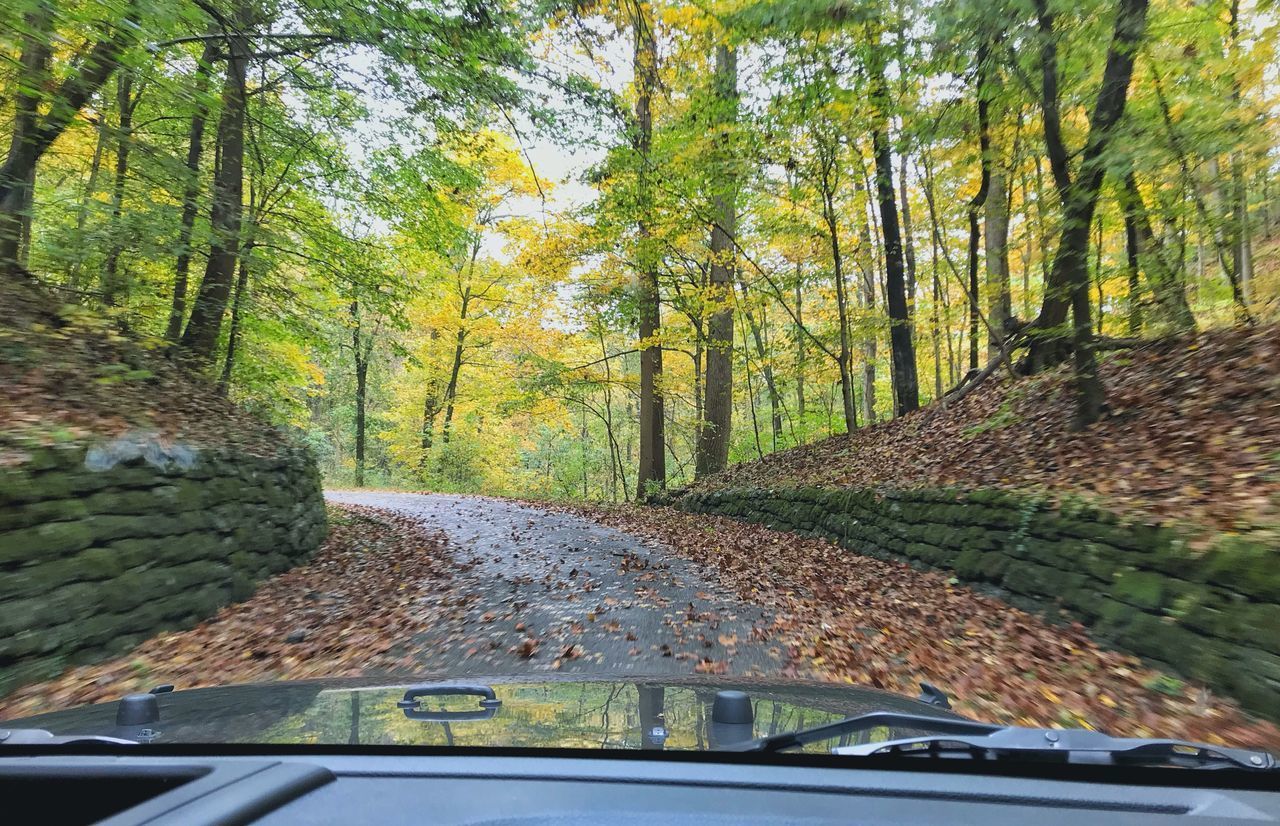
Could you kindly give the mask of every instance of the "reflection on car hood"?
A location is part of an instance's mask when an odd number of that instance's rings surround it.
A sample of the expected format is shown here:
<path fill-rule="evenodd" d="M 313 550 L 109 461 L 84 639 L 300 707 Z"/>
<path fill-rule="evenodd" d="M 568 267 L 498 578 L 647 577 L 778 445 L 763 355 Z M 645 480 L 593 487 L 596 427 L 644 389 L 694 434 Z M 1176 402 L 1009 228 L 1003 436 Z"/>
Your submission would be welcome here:
<path fill-rule="evenodd" d="M 477 696 L 425 697 L 411 709 L 403 708 L 406 690 L 423 683 L 371 684 L 354 681 L 305 681 L 195 689 L 158 695 L 160 721 L 122 729 L 117 720 L 118 702 L 93 705 L 5 722 L 5 727 L 46 729 L 56 735 L 108 735 L 161 743 L 250 743 L 385 746 L 437 746 L 708 749 L 772 733 L 791 731 L 849 716 L 880 710 L 949 717 L 951 713 L 911 698 L 872 689 L 795 681 L 767 681 L 720 677 L 614 680 L 563 678 L 512 681 L 466 678 L 449 683 L 491 686 L 500 704 L 486 712 Z M 720 689 L 746 691 L 755 717 L 752 725 L 722 725 L 711 722 L 713 700 Z"/>

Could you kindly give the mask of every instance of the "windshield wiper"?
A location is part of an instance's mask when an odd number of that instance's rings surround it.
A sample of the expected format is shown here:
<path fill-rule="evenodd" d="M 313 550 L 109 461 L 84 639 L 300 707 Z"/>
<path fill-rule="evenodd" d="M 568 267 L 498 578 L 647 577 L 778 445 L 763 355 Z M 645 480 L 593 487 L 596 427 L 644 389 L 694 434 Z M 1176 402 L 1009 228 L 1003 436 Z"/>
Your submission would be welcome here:
<path fill-rule="evenodd" d="M 1280 765 L 1272 754 L 1172 739 L 1118 738 L 1086 729 L 1046 729 L 1006 727 L 961 719 L 886 712 L 873 712 L 794 732 L 782 733 L 730 746 L 726 750 L 776 752 L 878 728 L 921 731 L 922 735 L 860 745 L 838 746 L 831 753 L 849 756 L 896 756 L 976 759 L 980 760 L 1039 759 L 1082 764 L 1161 766 L 1209 769 L 1234 768 L 1253 770 L 1274 770 Z"/>
<path fill-rule="evenodd" d="M 1224 747 L 1173 739 L 1121 738 L 1086 729 L 1046 729 L 1007 727 L 986 734 L 976 733 L 954 735 L 947 733 L 860 745 L 843 746 L 833 749 L 834 754 L 853 756 L 910 756 L 983 760 L 1040 759 L 1079 764 L 1143 766 L 1166 766 L 1203 769 L 1224 769 L 1273 770 L 1277 768 L 1276 758 L 1269 753 Z"/>
<path fill-rule="evenodd" d="M 872 730 L 877 728 L 908 729 L 940 734 L 973 735 L 985 735 L 1002 730 L 1000 726 L 975 722 L 959 718 L 938 717 L 890 712 L 871 712 L 811 728 L 776 734 L 727 747 L 726 750 L 776 752 L 849 734 Z"/>

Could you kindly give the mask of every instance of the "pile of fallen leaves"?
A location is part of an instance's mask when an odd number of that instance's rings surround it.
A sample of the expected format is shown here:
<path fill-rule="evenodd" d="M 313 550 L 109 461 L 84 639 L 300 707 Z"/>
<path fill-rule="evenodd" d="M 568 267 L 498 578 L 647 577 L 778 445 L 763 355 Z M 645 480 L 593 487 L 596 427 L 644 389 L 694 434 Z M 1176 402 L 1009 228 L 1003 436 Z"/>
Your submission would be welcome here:
<path fill-rule="evenodd" d="M 959 584 L 942 573 L 919 571 L 905 564 L 857 556 L 836 545 L 725 518 L 687 514 L 667 508 L 565 506 L 600 523 L 662 543 L 704 567 L 706 573 L 747 602 L 767 608 L 775 617 L 771 627 L 757 629 L 755 641 L 776 640 L 786 645 L 792 660 L 783 674 L 868 685 L 914 696 L 919 681 L 932 682 L 953 696 L 959 713 L 981 720 L 1031 726 L 1093 727 L 1118 736 L 1176 737 L 1227 745 L 1277 748 L 1280 744 L 1280 728 L 1248 717 L 1231 702 L 1145 666 L 1134 657 L 1100 648 L 1079 624 L 1057 626 Z"/>
<path fill-rule="evenodd" d="M 248 601 L 226 606 L 214 617 L 187 631 L 157 635 L 126 655 L 103 663 L 73 668 L 51 682 L 26 686 L 0 700 L 0 719 L 19 717 L 54 709 L 109 700 L 167 682 L 184 689 L 238 683 L 403 672 L 413 664 L 397 647 L 433 623 L 440 600 L 447 591 L 451 567 L 442 535 L 426 533 L 417 522 L 390 512 L 356 506 L 332 507 L 329 538 L 310 562 L 266 581 Z"/>
<path fill-rule="evenodd" d="M 697 488 L 802 485 L 849 487 L 994 487 L 1101 498 L 1111 508 L 1159 521 L 1175 520 L 1229 531 L 1280 523 L 1280 327 L 1269 325 L 1252 328 L 1220 329 L 1185 338 L 1154 341 L 1135 349 L 1107 354 L 1100 369 L 1111 410 L 1101 421 L 1080 434 L 1069 430 L 1074 396 L 1066 369 L 1013 382 L 995 377 L 953 406 L 934 405 L 900 419 L 744 463 L 696 484 Z"/>
<path fill-rule="evenodd" d="M 124 322 L 96 315 L 80 305 L 62 304 L 30 275 L 0 273 L 0 387 L 0 465 L 24 462 L 26 447 L 117 436 L 130 431 L 144 431 L 170 441 L 181 441 L 197 447 L 224 447 L 255 455 L 274 455 L 286 441 L 280 432 L 228 400 L 217 388 L 174 361 L 164 342 L 126 331 Z"/>

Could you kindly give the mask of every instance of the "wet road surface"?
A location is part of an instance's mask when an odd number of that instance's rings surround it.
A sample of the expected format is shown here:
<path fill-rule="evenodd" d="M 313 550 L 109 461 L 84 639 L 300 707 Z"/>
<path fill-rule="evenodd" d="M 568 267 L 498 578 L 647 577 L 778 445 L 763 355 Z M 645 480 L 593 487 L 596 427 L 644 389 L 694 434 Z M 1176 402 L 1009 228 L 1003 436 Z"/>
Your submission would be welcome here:
<path fill-rule="evenodd" d="M 329 501 L 387 509 L 420 522 L 426 530 L 445 533 L 456 572 L 449 609 L 437 626 L 406 643 L 422 672 L 503 676 L 548 672 L 631 675 L 688 674 L 698 672 L 762 675 L 777 671 L 787 659 L 777 645 L 753 640 L 753 627 L 766 628 L 772 618 L 713 584 L 690 563 L 655 545 L 579 517 L 505 500 L 472 496 L 354 491 L 327 491 Z"/>

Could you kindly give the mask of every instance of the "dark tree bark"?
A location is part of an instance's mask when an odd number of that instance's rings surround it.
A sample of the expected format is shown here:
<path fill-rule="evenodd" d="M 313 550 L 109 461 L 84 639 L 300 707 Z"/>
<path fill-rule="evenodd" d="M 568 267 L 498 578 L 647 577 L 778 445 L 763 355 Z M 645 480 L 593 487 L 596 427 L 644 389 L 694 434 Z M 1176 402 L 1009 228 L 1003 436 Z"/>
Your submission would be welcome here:
<path fill-rule="evenodd" d="M 1098 420 L 1106 399 L 1098 374 L 1093 346 L 1087 258 L 1090 228 L 1106 169 L 1104 154 L 1125 107 L 1137 47 L 1146 25 L 1147 0 L 1120 0 L 1099 93 L 1089 120 L 1088 135 L 1075 178 L 1070 175 L 1065 145 L 1062 141 L 1058 109 L 1055 31 L 1046 0 L 1036 0 L 1041 39 L 1043 87 L 1042 107 L 1045 125 L 1046 149 L 1064 207 L 1058 245 L 1040 314 L 1035 321 L 1028 366 L 1034 371 L 1062 358 L 1066 351 L 1073 351 L 1077 404 L 1074 426 L 1080 429 Z M 1060 332 L 1070 308 L 1074 321 L 1069 338 Z"/>
<path fill-rule="evenodd" d="M 652 135 L 651 100 L 657 84 L 656 47 L 653 18 L 647 6 L 638 0 L 632 5 L 634 45 L 633 58 L 636 94 L 633 146 L 639 168 L 637 185 L 640 217 L 637 228 L 639 271 L 638 309 L 639 333 L 642 344 L 640 371 L 639 452 L 637 487 L 637 498 L 642 501 L 648 498 L 652 489 L 664 489 L 666 483 L 664 390 L 662 386 L 662 349 L 657 340 L 661 329 L 661 306 L 658 271 L 650 236 L 651 205 L 648 180 Z"/>
<path fill-rule="evenodd" d="M 877 193 L 885 252 L 886 289 L 890 329 L 891 358 L 894 378 L 895 415 L 902 416 L 919 408 L 918 382 L 913 338 L 905 288 L 905 268 L 895 195 L 891 153 L 886 132 L 881 128 L 873 130 L 873 143 L 875 155 Z M 883 76 L 878 83 L 883 88 Z"/>
<path fill-rule="evenodd" d="M 127 285 L 120 273 L 120 259 L 127 244 L 123 224 L 123 204 L 127 180 L 130 151 L 133 142 L 132 131 L 133 114 L 140 96 L 133 95 L 133 77 L 131 72 L 125 71 L 119 74 L 117 80 L 117 120 L 116 153 L 111 202 L 111 222 L 112 238 L 101 279 L 102 302 L 107 306 L 115 306 L 127 291 Z"/>
<path fill-rule="evenodd" d="M 22 232 L 21 216 L 25 206 L 25 186 L 33 181 L 38 161 L 95 93 L 100 89 L 116 68 L 121 54 L 134 38 L 134 29 L 129 25 L 118 25 L 111 30 L 110 34 L 87 51 L 82 60 L 76 61 L 77 67 L 48 98 L 50 109 L 42 116 L 29 123 L 11 144 L 11 150 L 0 167 L 0 268 L 12 267 L 15 263 Z"/>
<path fill-rule="evenodd" d="M 917 271 L 912 219 L 908 197 L 908 172 L 909 156 L 903 154 L 899 171 L 899 198 L 902 220 L 901 225 L 906 272 L 906 287 L 908 311 L 914 318 L 917 286 Z"/>
<path fill-rule="evenodd" d="M 230 294 L 239 248 L 243 206 L 243 181 L 247 95 L 246 85 L 249 44 L 247 37 L 235 32 L 226 39 L 228 53 L 218 130 L 218 161 L 214 182 L 210 227 L 212 238 L 208 260 L 181 342 L 182 349 L 196 364 L 206 364 L 213 360 Z M 242 31 L 250 16 L 249 10 L 242 5 L 238 11 L 238 31 Z"/>
<path fill-rule="evenodd" d="M 1137 45 L 1145 29 L 1147 0 L 1120 0 L 1099 94 L 1089 120 L 1089 131 L 1075 178 L 1069 170 L 1069 153 L 1062 139 L 1058 97 L 1057 56 L 1053 13 L 1048 9 L 1047 0 L 1036 0 L 1041 43 L 1042 99 L 1046 152 L 1063 210 L 1062 223 L 1040 313 L 1032 325 L 1035 331 L 1027 365 L 1033 372 L 1063 359 L 1072 346 L 1072 334 L 1062 332 L 1077 288 L 1083 282 L 1087 297 L 1087 253 L 1093 216 L 1106 169 L 1103 156 L 1124 111 Z"/>
<path fill-rule="evenodd" d="M 1007 178 L 1003 171 L 997 170 L 991 177 L 990 188 L 985 206 L 986 276 L 989 326 L 999 335 L 988 337 L 987 360 L 997 358 L 1002 345 L 1001 337 L 1005 335 L 1011 315 L 1011 292 L 1008 251 L 1009 201 Z"/>
<path fill-rule="evenodd" d="M 725 44 L 716 48 L 714 79 L 716 116 L 716 128 L 726 132 L 718 140 L 717 154 L 721 163 L 715 178 L 713 200 L 714 222 L 710 237 L 709 296 L 719 305 L 708 320 L 705 381 L 704 386 L 704 413 L 698 429 L 695 450 L 695 473 L 698 478 L 723 470 L 727 464 L 731 431 L 733 378 L 732 374 L 733 336 L 732 284 L 736 276 L 734 261 L 734 236 L 736 232 L 736 215 L 737 187 L 731 138 L 727 133 L 737 122 L 737 53 Z"/>
<path fill-rule="evenodd" d="M 354 435 L 355 439 L 355 476 L 354 483 L 356 487 L 363 487 L 365 483 L 366 455 L 366 423 L 367 377 L 373 337 L 363 335 L 359 301 L 352 299 L 349 310 L 352 321 L 352 344 L 356 382 Z"/>
<path fill-rule="evenodd" d="M 803 328 L 802 301 L 803 290 L 802 279 L 802 264 L 797 261 L 796 270 L 796 282 L 794 290 L 795 298 L 795 335 L 796 351 L 795 374 L 795 386 L 797 409 L 797 417 L 803 422 L 806 410 L 805 385 L 805 373 L 806 359 L 805 336 Z"/>
<path fill-rule="evenodd" d="M 424 398 L 422 421 L 420 432 L 420 445 L 422 452 L 419 463 L 419 469 L 426 468 L 427 453 L 433 445 L 435 424 L 435 420 L 439 412 L 439 391 L 437 382 L 433 379 L 428 382 L 427 391 Z"/>
<path fill-rule="evenodd" d="M 224 395 L 228 393 L 240 338 L 244 305 L 251 278 L 251 261 L 253 242 L 247 241 L 242 250 L 239 260 L 237 281 L 232 302 L 227 344 L 222 373 L 219 382 L 219 387 Z"/>
<path fill-rule="evenodd" d="M 851 368 L 852 353 L 849 328 L 850 313 L 843 258 L 834 203 L 834 188 L 829 164 L 824 163 L 820 182 L 823 200 L 823 217 L 827 227 L 827 234 L 831 252 L 836 292 L 840 347 L 838 359 L 843 415 L 847 431 L 851 433 L 858 427 Z"/>
<path fill-rule="evenodd" d="M 25 35 L 22 39 L 22 50 L 18 60 L 17 91 L 14 96 L 14 111 L 8 158 L 20 156 L 34 139 L 39 122 L 40 95 L 38 91 L 46 86 L 51 50 L 52 5 L 46 1 L 37 5 L 24 16 Z M 10 198 L 12 204 L 0 209 L 0 268 L 25 267 L 30 235 L 34 200 L 35 166 L 33 161 L 28 167 L 15 171 L 18 177 L 10 183 L 15 189 Z M 0 178 L 0 183 L 8 183 L 7 178 Z"/>
<path fill-rule="evenodd" d="M 864 209 L 860 229 L 859 248 L 862 260 L 854 259 L 859 271 L 859 295 L 865 317 L 873 317 L 877 302 L 877 286 L 876 281 L 877 263 L 871 253 L 874 247 L 871 223 Z M 877 330 L 869 327 L 862 341 L 862 411 L 865 427 L 876 423 L 876 407 Z M 867 192 L 868 202 L 872 199 L 870 178 L 864 174 L 863 189 Z"/>
<path fill-rule="evenodd" d="M 443 444 L 449 444 L 452 424 L 458 390 L 461 369 L 463 365 L 468 331 L 466 326 L 472 294 L 470 283 L 462 290 L 459 317 L 459 322 L 448 382 L 445 389 L 444 397 L 445 409 L 441 437 Z"/>
<path fill-rule="evenodd" d="M 976 95 L 980 157 L 980 181 L 978 190 L 968 203 L 968 224 L 969 228 L 967 266 L 968 281 L 969 329 L 969 370 L 978 370 L 980 325 L 980 306 L 978 269 L 981 228 L 980 215 L 988 197 L 991 178 L 991 153 L 988 76 L 989 47 L 985 41 L 978 45 L 976 57 Z"/>
<path fill-rule="evenodd" d="M 1232 264 L 1241 304 L 1247 309 L 1251 299 L 1252 257 L 1248 204 L 1248 194 L 1244 171 L 1245 163 L 1243 153 L 1237 149 L 1230 156 L 1232 190 L 1230 223 Z M 1240 35 L 1240 0 L 1231 0 L 1229 6 L 1229 32 L 1228 57 L 1234 57 L 1237 51 Z M 1232 101 L 1238 108 L 1241 98 L 1241 85 L 1237 75 L 1232 82 Z"/>
<path fill-rule="evenodd" d="M 209 112 L 205 100 L 212 72 L 212 65 L 217 56 L 217 41 L 210 40 L 206 45 L 196 69 L 193 90 L 196 101 L 188 132 L 188 148 L 185 167 L 186 176 L 182 196 L 182 207 L 173 293 L 165 339 L 171 342 L 178 342 L 185 318 L 194 225 L 198 214 L 200 187 L 200 169 L 203 152 L 205 127 Z"/>

